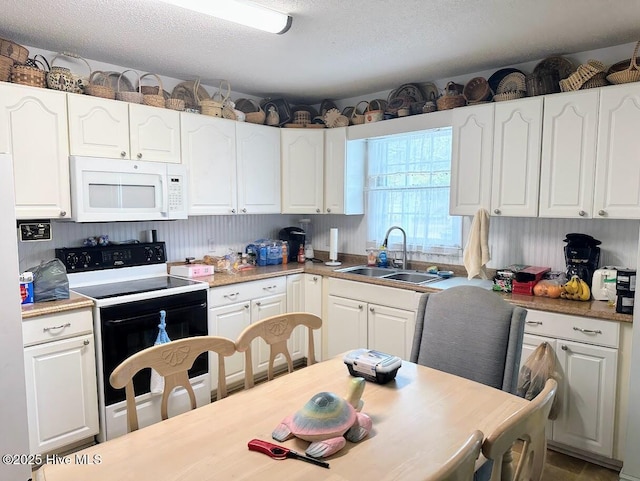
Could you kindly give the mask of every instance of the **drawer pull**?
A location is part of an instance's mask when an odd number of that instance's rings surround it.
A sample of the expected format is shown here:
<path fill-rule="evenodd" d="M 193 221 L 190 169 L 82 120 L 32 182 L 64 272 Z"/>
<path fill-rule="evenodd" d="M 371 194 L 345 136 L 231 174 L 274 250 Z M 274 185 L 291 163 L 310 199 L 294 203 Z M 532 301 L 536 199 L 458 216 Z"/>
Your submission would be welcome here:
<path fill-rule="evenodd" d="M 599 330 L 593 330 L 581 328 L 574 326 L 573 329 L 575 331 L 579 331 L 586 334 L 602 334 L 602 331 L 598 329 Z"/>
<path fill-rule="evenodd" d="M 263 287 L 263 290 L 269 291 L 277 288 L 276 284 L 271 286 Z"/>
<path fill-rule="evenodd" d="M 63 329 L 71 326 L 71 323 L 68 322 L 64 324 L 58 326 L 46 327 L 43 328 L 43 332 L 45 332 L 55 330 Z"/>
<path fill-rule="evenodd" d="M 235 292 L 237 293 L 226 294 L 222 296 L 230 300 L 235 300 L 235 299 L 239 294 L 239 292 Z"/>
<path fill-rule="evenodd" d="M 543 324 L 542 321 L 525 321 L 526 324 L 531 325 L 541 325 Z"/>

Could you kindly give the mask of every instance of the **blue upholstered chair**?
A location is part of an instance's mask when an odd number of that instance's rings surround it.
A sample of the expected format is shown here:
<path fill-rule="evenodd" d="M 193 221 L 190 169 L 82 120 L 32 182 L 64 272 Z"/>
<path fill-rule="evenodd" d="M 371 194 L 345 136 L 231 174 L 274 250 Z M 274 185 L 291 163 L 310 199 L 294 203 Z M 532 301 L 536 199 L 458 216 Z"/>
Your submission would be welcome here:
<path fill-rule="evenodd" d="M 495 293 L 476 286 L 460 286 L 447 289 L 434 294 L 425 293 L 420 299 L 410 361 L 469 379 L 515 394 L 516 390 L 526 314 L 526 310 L 508 303 Z"/>

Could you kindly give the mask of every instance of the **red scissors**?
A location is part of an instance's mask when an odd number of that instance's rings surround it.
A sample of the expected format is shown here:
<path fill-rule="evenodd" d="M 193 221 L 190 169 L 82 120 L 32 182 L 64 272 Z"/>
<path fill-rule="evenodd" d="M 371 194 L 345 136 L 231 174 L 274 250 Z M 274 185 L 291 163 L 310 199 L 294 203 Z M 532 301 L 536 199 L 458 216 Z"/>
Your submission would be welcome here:
<path fill-rule="evenodd" d="M 265 441 L 257 439 L 249 441 L 248 446 L 249 450 L 260 452 L 267 455 L 276 460 L 282 460 L 288 458 L 299 459 L 325 468 L 329 468 L 329 463 L 308 456 L 302 455 L 285 447 L 281 446 Z"/>

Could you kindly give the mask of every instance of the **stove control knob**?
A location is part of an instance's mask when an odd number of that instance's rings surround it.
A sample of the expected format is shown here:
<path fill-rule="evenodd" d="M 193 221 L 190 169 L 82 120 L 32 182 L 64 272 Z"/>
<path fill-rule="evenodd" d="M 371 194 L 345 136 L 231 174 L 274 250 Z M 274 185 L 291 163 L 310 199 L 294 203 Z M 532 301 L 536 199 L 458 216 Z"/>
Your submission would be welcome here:
<path fill-rule="evenodd" d="M 164 255 L 163 248 L 160 246 L 156 246 L 155 249 L 155 256 L 156 260 L 161 261 L 163 260 Z"/>
<path fill-rule="evenodd" d="M 153 257 L 154 254 L 152 248 L 148 247 L 145 247 L 145 256 L 147 261 L 150 261 Z"/>
<path fill-rule="evenodd" d="M 74 269 L 76 268 L 79 261 L 78 256 L 74 253 L 69 253 L 66 258 L 65 262 L 67 267 L 73 270 Z"/>
<path fill-rule="evenodd" d="M 84 254 L 81 254 L 79 261 L 81 261 L 83 267 L 85 268 L 89 266 L 91 262 L 91 258 L 90 254 L 86 253 L 82 253 Z"/>

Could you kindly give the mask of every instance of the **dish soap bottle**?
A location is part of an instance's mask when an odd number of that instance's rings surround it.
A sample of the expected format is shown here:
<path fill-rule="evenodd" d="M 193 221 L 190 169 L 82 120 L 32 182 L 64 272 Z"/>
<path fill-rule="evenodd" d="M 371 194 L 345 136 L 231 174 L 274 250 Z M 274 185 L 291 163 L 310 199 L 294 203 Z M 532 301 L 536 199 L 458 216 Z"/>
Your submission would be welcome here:
<path fill-rule="evenodd" d="M 388 260 L 386 248 L 385 246 L 381 246 L 380 251 L 378 255 L 378 267 L 388 267 Z"/>

